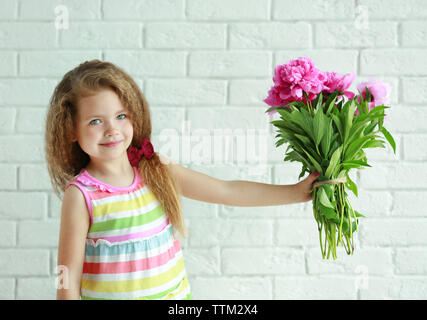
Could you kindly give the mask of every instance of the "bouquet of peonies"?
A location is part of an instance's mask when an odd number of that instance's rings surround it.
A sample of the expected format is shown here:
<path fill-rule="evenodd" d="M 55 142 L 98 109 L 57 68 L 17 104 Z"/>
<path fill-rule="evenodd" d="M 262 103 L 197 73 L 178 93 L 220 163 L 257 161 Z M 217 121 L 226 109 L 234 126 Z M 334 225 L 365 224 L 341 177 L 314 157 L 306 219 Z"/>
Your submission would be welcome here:
<path fill-rule="evenodd" d="M 309 58 L 300 57 L 285 64 L 276 66 L 273 80 L 274 84 L 264 102 L 271 106 L 266 112 L 270 114 L 278 112 L 281 119 L 270 122 L 278 129 L 276 147 L 288 142 L 284 161 L 301 161 L 302 169 L 299 179 L 304 176 L 305 172 L 311 173 L 315 171 L 319 172 L 318 182 L 314 183 L 312 192 L 313 212 L 318 225 L 320 245 L 323 258 L 329 259 L 331 252 L 333 259 L 337 258 L 336 247 L 341 244 L 345 247 L 347 254 L 352 254 L 354 250 L 353 233 L 358 230 L 358 218 L 364 216 L 352 208 L 347 196 L 346 189 L 350 190 L 358 197 L 357 186 L 349 177 L 350 168 L 361 169 L 369 167 L 364 149 L 378 147 L 385 148 L 384 142 L 378 133 L 382 134 L 396 153 L 395 142 L 392 136 L 383 126 L 385 115 L 390 88 L 385 82 L 372 81 L 357 84 L 358 94 L 347 90 L 353 82 L 355 74 L 348 74 L 341 76 L 334 72 L 325 72 L 317 69 Z"/>

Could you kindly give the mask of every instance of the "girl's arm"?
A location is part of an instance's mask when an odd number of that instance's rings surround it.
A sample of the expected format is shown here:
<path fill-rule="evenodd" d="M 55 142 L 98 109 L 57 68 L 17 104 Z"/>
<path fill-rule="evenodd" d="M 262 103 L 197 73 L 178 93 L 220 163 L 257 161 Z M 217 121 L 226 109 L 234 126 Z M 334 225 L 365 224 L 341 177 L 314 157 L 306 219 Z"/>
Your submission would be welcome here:
<path fill-rule="evenodd" d="M 90 218 L 84 197 L 81 191 L 76 186 L 72 185 L 65 190 L 63 198 L 62 207 L 60 232 L 58 250 L 58 268 L 57 297 L 58 300 L 80 300 L 80 289 L 83 267 L 85 251 L 85 241 L 89 228 Z"/>
<path fill-rule="evenodd" d="M 276 185 L 240 180 L 227 181 L 217 179 L 182 166 L 176 163 L 171 163 L 168 166 L 178 183 L 181 194 L 185 197 L 201 201 L 227 205 L 230 206 L 267 206 L 282 205 L 310 201 L 312 184 L 317 177 L 315 174 L 311 174 L 304 180 L 296 184 L 288 185 Z"/>
<path fill-rule="evenodd" d="M 178 192 L 185 197 L 196 200 L 206 202 L 220 204 L 224 204 L 227 194 L 227 182 L 223 180 L 220 180 L 199 172 L 189 169 L 174 162 L 170 162 L 167 166 L 169 170 L 177 182 Z"/>

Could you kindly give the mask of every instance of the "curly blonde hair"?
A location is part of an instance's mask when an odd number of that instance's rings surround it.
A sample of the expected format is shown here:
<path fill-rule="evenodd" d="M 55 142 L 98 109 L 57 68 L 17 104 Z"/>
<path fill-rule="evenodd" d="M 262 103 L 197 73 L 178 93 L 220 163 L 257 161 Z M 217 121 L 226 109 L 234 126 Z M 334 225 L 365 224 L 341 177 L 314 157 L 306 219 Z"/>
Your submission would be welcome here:
<path fill-rule="evenodd" d="M 82 150 L 77 141 L 73 142 L 71 137 L 76 125 L 77 103 L 79 98 L 90 95 L 105 89 L 110 89 L 114 90 L 128 110 L 133 127 L 133 137 L 131 145 L 139 148 L 141 141 L 145 138 L 151 140 L 151 119 L 149 106 L 143 94 L 133 79 L 120 68 L 111 63 L 95 59 L 90 61 L 86 61 L 64 75 L 62 79 L 56 87 L 50 100 L 46 118 L 45 145 L 46 158 L 51 181 L 56 195 L 62 200 L 61 193 L 65 192 L 65 186 L 71 180 L 84 168 L 88 165 L 90 159 L 87 153 Z M 154 153 L 153 157 L 149 159 L 142 157 L 138 165 L 138 169 L 145 182 L 161 204 L 172 225 L 174 233 L 177 229 L 183 237 L 185 235 L 185 230 L 182 214 L 182 209 L 175 181 L 165 165 L 160 160 L 159 153 Z"/>

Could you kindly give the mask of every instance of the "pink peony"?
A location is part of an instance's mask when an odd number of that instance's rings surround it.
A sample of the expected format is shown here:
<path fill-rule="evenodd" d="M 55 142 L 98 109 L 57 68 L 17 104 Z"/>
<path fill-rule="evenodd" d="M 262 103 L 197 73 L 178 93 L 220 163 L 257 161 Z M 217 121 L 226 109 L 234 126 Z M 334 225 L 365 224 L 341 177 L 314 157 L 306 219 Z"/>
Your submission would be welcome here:
<path fill-rule="evenodd" d="M 350 73 L 343 76 L 340 76 L 338 73 L 334 72 L 325 72 L 327 78 L 324 84 L 325 90 L 324 88 L 323 92 L 328 93 L 332 93 L 336 90 L 343 93 L 348 99 L 352 99 L 353 98 L 355 94 L 352 92 L 347 90 L 351 85 L 355 78 L 355 74 L 354 73 Z"/>
<path fill-rule="evenodd" d="M 375 80 L 371 79 L 368 81 L 357 84 L 357 88 L 365 100 L 366 98 L 366 87 L 367 87 L 371 95 L 370 101 L 368 102 L 369 110 L 373 109 L 376 106 L 383 105 L 387 105 L 389 102 L 389 97 L 391 90 L 390 84 L 385 83 L 381 80 Z M 361 100 L 359 95 L 357 98 L 359 104 Z M 357 109 L 355 114 L 359 114 L 359 110 Z"/>
<path fill-rule="evenodd" d="M 324 88 L 323 84 L 326 79 L 325 73 L 316 68 L 310 59 L 305 57 L 300 57 L 295 60 L 291 60 L 285 64 L 276 66 L 274 77 L 273 76 L 274 86 L 269 90 L 268 97 L 263 101 L 267 104 L 274 107 L 277 106 L 283 106 L 288 103 L 294 101 L 313 101 Z M 304 92 L 309 96 L 306 98 L 303 92 Z M 269 114 L 275 113 L 277 111 L 271 111 Z"/>
<path fill-rule="evenodd" d="M 264 100 L 265 103 L 271 106 L 283 106 L 292 101 L 292 100 L 287 101 L 283 100 L 280 96 L 280 90 L 278 86 L 272 86 L 268 93 L 268 97 Z M 269 114 L 272 114 L 278 112 L 274 110 L 275 111 L 270 111 Z"/>

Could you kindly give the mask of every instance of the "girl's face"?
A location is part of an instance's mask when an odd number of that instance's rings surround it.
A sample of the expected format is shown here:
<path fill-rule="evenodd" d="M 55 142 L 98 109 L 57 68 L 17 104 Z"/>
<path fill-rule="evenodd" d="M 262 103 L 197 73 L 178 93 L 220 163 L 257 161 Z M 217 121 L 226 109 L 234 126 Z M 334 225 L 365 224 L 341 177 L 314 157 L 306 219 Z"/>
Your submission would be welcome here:
<path fill-rule="evenodd" d="M 90 156 L 91 160 L 114 160 L 127 156 L 126 151 L 132 142 L 133 134 L 133 127 L 129 117 L 130 115 L 118 96 L 112 89 L 105 89 L 92 96 L 80 98 L 77 105 L 76 126 L 72 142 L 77 141 L 82 149 Z M 117 144 L 111 145 L 107 145 L 113 141 Z"/>

